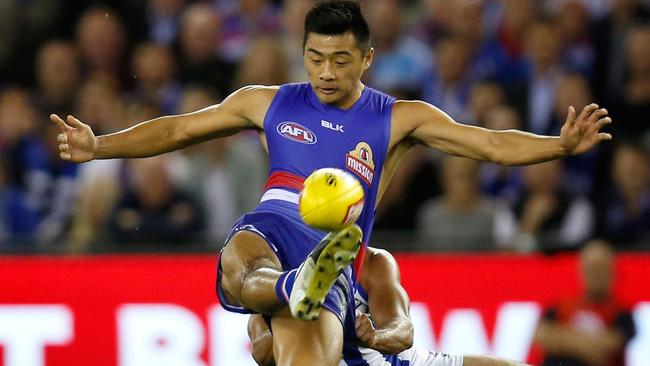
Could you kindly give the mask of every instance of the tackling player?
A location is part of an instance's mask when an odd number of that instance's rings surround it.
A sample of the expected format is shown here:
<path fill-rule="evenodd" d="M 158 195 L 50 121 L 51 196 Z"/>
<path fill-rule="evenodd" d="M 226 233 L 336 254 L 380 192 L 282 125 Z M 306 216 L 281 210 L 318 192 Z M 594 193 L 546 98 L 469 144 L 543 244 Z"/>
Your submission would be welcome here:
<path fill-rule="evenodd" d="M 361 272 L 360 280 L 355 286 L 355 296 L 356 312 L 354 324 L 350 324 L 345 329 L 352 329 L 354 334 L 346 340 L 340 366 L 377 366 L 396 365 L 423 366 L 513 366 L 522 364 L 490 356 L 454 355 L 429 351 L 413 347 L 413 325 L 409 315 L 409 298 L 400 281 L 399 267 L 391 254 L 384 250 L 368 247 Z M 262 316 L 256 314 L 249 317 L 248 332 L 251 339 L 253 359 L 261 366 L 274 366 L 272 335 Z"/>

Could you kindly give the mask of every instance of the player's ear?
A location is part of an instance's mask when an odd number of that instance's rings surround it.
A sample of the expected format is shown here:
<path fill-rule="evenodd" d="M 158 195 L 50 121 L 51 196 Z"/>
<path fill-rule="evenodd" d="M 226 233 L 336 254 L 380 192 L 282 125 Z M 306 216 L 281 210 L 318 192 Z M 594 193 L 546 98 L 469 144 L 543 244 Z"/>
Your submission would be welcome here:
<path fill-rule="evenodd" d="M 374 58 L 374 49 L 375 48 L 371 47 L 365 52 L 363 59 L 363 68 L 364 72 L 370 67 Z"/>

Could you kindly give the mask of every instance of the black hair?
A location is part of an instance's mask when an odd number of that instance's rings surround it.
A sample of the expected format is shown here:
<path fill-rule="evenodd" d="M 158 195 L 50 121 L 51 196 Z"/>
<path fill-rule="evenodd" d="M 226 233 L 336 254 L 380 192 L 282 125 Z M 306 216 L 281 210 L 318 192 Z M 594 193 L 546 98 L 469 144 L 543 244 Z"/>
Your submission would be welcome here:
<path fill-rule="evenodd" d="M 370 48 L 370 33 L 368 24 L 361 11 L 361 8 L 358 2 L 349 0 L 333 0 L 319 2 L 308 12 L 305 19 L 304 30 L 303 49 L 310 33 L 329 35 L 341 35 L 350 32 L 354 35 L 359 49 L 364 53 Z"/>

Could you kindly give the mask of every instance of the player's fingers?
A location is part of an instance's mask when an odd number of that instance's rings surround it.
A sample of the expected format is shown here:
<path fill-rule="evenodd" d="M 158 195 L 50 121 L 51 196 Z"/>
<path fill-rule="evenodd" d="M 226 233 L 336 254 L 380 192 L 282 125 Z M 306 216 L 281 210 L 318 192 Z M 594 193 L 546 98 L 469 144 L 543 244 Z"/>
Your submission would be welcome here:
<path fill-rule="evenodd" d="M 67 143 L 68 139 L 67 134 L 63 132 L 58 134 L 57 135 L 57 142 L 62 143 Z"/>
<path fill-rule="evenodd" d="M 599 132 L 598 137 L 600 141 L 608 140 L 612 140 L 612 135 L 608 133 L 600 133 Z"/>
<path fill-rule="evenodd" d="M 59 143 L 59 148 L 60 152 L 65 152 L 67 151 L 69 147 L 67 143 L 61 143 L 60 145 Z"/>
<path fill-rule="evenodd" d="M 363 317 L 357 317 L 356 321 L 355 322 L 355 328 L 357 331 L 358 332 L 363 329 L 366 325 L 367 323 Z"/>
<path fill-rule="evenodd" d="M 61 132 L 64 132 L 70 128 L 59 116 L 55 114 L 51 114 L 50 116 L 50 120 L 55 123 Z"/>
<path fill-rule="evenodd" d="M 596 127 L 598 131 L 599 130 L 605 126 L 612 123 L 612 119 L 609 117 L 599 119 L 596 123 Z"/>
<path fill-rule="evenodd" d="M 584 120 L 588 118 L 594 111 L 598 109 L 598 105 L 594 103 L 593 103 L 584 107 L 579 116 L 578 115 L 578 120 Z"/>
<path fill-rule="evenodd" d="M 372 337 L 372 330 L 369 328 L 364 328 L 358 331 L 357 332 L 357 337 L 362 340 L 365 341 L 369 341 Z"/>
<path fill-rule="evenodd" d="M 357 333 L 357 334 L 367 332 L 371 327 L 370 319 L 367 317 L 358 317 L 355 326 Z"/>
<path fill-rule="evenodd" d="M 67 117 L 67 121 L 69 125 L 75 128 L 83 127 L 84 125 L 82 122 L 73 116 L 72 115 L 68 115 Z"/>
<path fill-rule="evenodd" d="M 569 124 L 573 124 L 574 123 L 576 119 L 576 115 L 575 108 L 572 106 L 571 105 L 568 109 L 567 118 L 565 123 Z"/>
<path fill-rule="evenodd" d="M 592 113 L 589 119 L 590 124 L 591 123 L 595 123 L 600 119 L 606 116 L 607 116 L 608 112 L 605 108 L 600 108 Z"/>
<path fill-rule="evenodd" d="M 66 160 L 70 160 L 71 158 L 71 154 L 67 152 L 60 152 L 60 154 L 59 155 L 61 159 Z"/>

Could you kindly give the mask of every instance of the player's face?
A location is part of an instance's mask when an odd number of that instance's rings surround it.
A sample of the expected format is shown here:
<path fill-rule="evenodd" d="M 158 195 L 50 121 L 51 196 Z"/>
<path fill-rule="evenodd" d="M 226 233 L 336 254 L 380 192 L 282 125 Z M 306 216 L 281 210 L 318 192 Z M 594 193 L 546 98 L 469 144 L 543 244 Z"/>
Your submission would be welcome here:
<path fill-rule="evenodd" d="M 309 81 L 319 100 L 324 103 L 334 105 L 340 108 L 348 108 L 356 101 L 362 88 L 360 80 L 363 74 L 372 63 L 373 49 L 369 49 L 364 55 L 361 51 L 353 34 L 348 32 L 344 34 L 335 36 L 310 33 L 306 41 L 304 51 L 304 62 L 309 77 Z"/>

